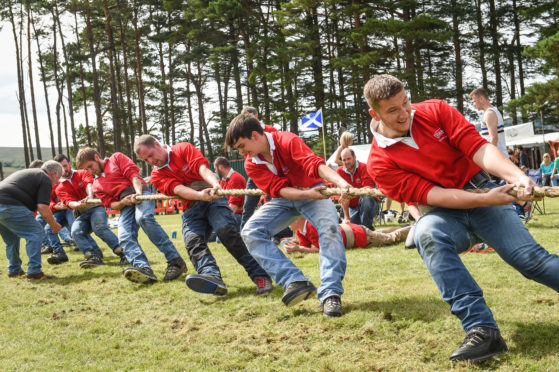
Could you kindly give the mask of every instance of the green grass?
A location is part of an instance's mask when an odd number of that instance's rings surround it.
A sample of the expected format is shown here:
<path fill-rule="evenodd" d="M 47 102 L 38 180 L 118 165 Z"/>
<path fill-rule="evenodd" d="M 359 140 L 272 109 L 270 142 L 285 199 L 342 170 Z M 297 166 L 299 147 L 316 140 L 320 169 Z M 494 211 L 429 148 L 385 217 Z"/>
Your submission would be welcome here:
<path fill-rule="evenodd" d="M 345 314 L 341 318 L 329 319 L 322 317 L 317 300 L 309 300 L 293 308 L 287 308 L 281 303 L 282 289 L 278 287 L 269 297 L 254 297 L 254 286 L 243 271 L 221 245 L 211 244 L 229 290 L 229 296 L 221 298 L 194 293 L 185 286 L 184 279 L 147 286 L 130 283 L 122 277 L 117 258 L 101 243 L 107 266 L 83 271 L 78 266 L 80 254 L 69 251 L 70 263 L 52 267 L 44 260 L 44 271 L 56 277 L 50 280 L 32 281 L 23 278 L 9 279 L 6 274 L 7 261 L 3 253 L 0 258 L 0 370 L 19 370 L 158 370 L 168 371 L 191 370 L 293 370 L 316 371 L 395 370 L 404 371 L 465 370 L 542 371 L 559 370 L 559 296 L 555 291 L 524 278 L 500 259 L 495 253 L 469 254 L 461 256 L 482 288 L 509 347 L 509 353 L 479 366 L 449 363 L 448 356 L 462 342 L 464 334 L 457 319 L 451 315 L 416 251 L 403 249 L 403 244 L 385 248 L 352 250 L 347 252 L 348 265 L 343 299 Z M 547 215 L 536 215 L 528 226 L 538 241 L 553 253 L 559 253 L 558 211 L 559 201 L 547 201 Z M 300 255 L 290 257 L 315 283 L 319 283 L 318 254 Z M 162 279 L 166 266 L 164 258 L 141 232 L 140 239 L 156 274 Z M 157 217 L 168 232 L 177 231 L 179 239 L 173 240 L 183 257 L 187 257 L 181 238 L 179 215 Z M 22 247 L 22 260 L 26 258 Z"/>

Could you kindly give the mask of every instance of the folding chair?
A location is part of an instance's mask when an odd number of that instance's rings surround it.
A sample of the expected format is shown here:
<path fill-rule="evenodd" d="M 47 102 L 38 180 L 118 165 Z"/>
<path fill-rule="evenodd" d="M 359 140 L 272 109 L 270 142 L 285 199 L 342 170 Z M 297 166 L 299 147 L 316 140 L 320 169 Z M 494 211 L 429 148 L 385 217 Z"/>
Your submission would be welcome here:
<path fill-rule="evenodd" d="M 526 174 L 527 174 L 529 178 L 533 180 L 538 186 L 542 186 L 542 180 L 541 171 L 538 169 L 528 169 Z M 540 214 L 544 214 L 546 213 L 545 206 L 545 198 L 543 198 L 541 202 L 541 206 L 539 201 L 534 201 L 532 205 L 533 209 L 537 210 Z"/>

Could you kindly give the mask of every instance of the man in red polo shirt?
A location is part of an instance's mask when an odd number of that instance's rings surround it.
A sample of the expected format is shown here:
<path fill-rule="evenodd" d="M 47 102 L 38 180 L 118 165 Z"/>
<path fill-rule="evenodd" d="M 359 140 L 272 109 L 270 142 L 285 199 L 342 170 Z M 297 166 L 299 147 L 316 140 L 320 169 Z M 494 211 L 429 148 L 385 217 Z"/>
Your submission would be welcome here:
<path fill-rule="evenodd" d="M 225 190 L 236 189 L 246 189 L 247 182 L 241 174 L 232 169 L 228 160 L 224 157 L 217 157 L 214 162 L 214 168 L 220 179 L 220 187 Z M 239 231 L 243 212 L 243 207 L 245 199 L 245 195 L 241 195 L 237 196 L 227 196 L 229 206 L 233 210 Z"/>
<path fill-rule="evenodd" d="M 416 202 L 424 214 L 415 225 L 414 240 L 426 266 L 439 289 L 443 298 L 451 306 L 451 312 L 459 318 L 466 333 L 465 341 L 450 356 L 451 360 L 483 361 L 508 350 L 492 314 L 483 297 L 483 292 L 462 262 L 458 254 L 470 248 L 473 243 L 483 241 L 494 248 L 501 257 L 525 276 L 559 291 L 559 257 L 548 252 L 535 241 L 516 214 L 511 202 L 517 200 L 506 192 L 519 185 L 518 197 L 527 199 L 535 184 L 493 145 L 481 137 L 463 115 L 443 101 L 435 99 L 411 104 L 401 81 L 390 75 L 380 75 L 366 82 L 364 92 L 374 121 L 370 127 L 374 137 L 368 162 L 368 170 L 382 192 L 400 202 Z M 510 184 L 497 188 L 486 173 L 502 178 Z M 491 187 L 489 193 L 470 193 L 465 189 Z"/>
<path fill-rule="evenodd" d="M 242 237 L 252 255 L 285 291 L 282 300 L 286 306 L 292 306 L 315 295 L 318 290 L 304 275 L 281 251 L 270 239 L 274 235 L 288 226 L 293 220 L 302 215 L 314 224 L 319 232 L 321 246 L 319 262 L 322 282 L 318 292 L 324 316 L 342 316 L 341 296 L 343 292 L 342 282 L 346 266 L 345 252 L 338 226 L 338 217 L 332 201 L 320 192 L 324 187 L 323 178 L 342 188 L 342 199 L 346 198 L 350 185 L 309 148 L 299 136 L 289 132 L 265 132 L 257 118 L 249 114 L 242 114 L 233 119 L 226 133 L 226 145 L 247 155 L 245 162 L 245 169 L 256 185 L 272 199 L 258 210 L 242 229 Z"/>
<path fill-rule="evenodd" d="M 140 201 L 135 197 L 150 194 L 145 182 L 139 175 L 139 169 L 133 161 L 124 154 L 117 152 L 108 158 L 102 159 L 97 151 L 91 148 L 84 148 L 79 151 L 76 157 L 77 168 L 85 169 L 96 177 L 92 187 L 94 194 L 101 199 L 103 206 L 120 211 L 118 230 L 119 241 L 127 259 L 133 267 L 126 268 L 123 272 L 124 277 L 131 281 L 146 284 L 156 282 L 157 278 L 150 267 L 147 257 L 138 242 L 138 231 L 140 226 L 154 245 L 165 255 L 168 265 L 163 281 L 178 279 L 186 270 L 186 264 L 163 229 L 156 221 L 154 215 L 155 202 L 151 200 Z M 97 255 L 92 255 L 92 259 L 101 260 Z"/>
<path fill-rule="evenodd" d="M 60 163 L 64 170 L 64 173 L 56 190 L 56 194 L 61 203 L 67 207 L 72 209 L 76 218 L 72 224 L 71 233 L 76 244 L 85 257 L 85 261 L 80 263 L 80 267 L 85 268 L 89 268 L 97 266 L 102 263 L 95 258 L 91 260 L 91 256 L 102 257 L 102 252 L 96 242 L 91 236 L 92 231 L 110 247 L 114 254 L 120 257 L 120 265 L 124 265 L 129 264 L 119 243 L 117 236 L 112 232 L 108 226 L 108 220 L 106 211 L 103 206 L 88 203 L 88 199 L 93 197 L 92 185 L 94 180 L 90 173 L 85 170 L 72 170 L 69 160 L 65 155 L 59 154 L 53 159 Z"/>
<path fill-rule="evenodd" d="M 365 226 L 374 231 L 373 222 L 373 218 L 379 214 L 379 206 L 378 199 L 370 196 L 353 197 L 348 201 L 340 201 L 344 214 L 344 223 L 352 223 Z M 337 173 L 347 181 L 351 185 L 356 188 L 370 187 L 374 189 L 375 185 L 366 168 L 366 164 L 361 164 L 356 158 L 354 151 L 350 147 L 341 151 L 341 159 L 344 167 L 338 167 Z"/>
<path fill-rule="evenodd" d="M 273 291 L 271 279 L 249 253 L 238 231 L 233 213 L 227 204 L 227 198 L 217 196 L 215 192 L 221 189 L 219 181 L 211 171 L 207 159 L 195 146 L 186 142 L 176 144 L 171 147 L 162 145 L 149 135 L 142 135 L 134 142 L 134 150 L 138 157 L 154 167 L 150 179 L 152 184 L 163 194 L 183 198 L 183 236 L 186 248 L 197 273 L 187 276 L 186 285 L 194 291 L 222 296 L 226 295 L 228 289 L 223 282 L 219 268 L 206 242 L 212 228 L 228 251 L 245 270 L 253 282 L 257 285 L 256 295 L 264 294 Z"/>

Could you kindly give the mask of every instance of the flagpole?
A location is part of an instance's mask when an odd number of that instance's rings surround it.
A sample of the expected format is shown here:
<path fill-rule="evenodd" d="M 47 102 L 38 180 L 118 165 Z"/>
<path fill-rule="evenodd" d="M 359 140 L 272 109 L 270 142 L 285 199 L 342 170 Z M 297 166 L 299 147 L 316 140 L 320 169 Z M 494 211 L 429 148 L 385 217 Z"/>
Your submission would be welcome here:
<path fill-rule="evenodd" d="M 325 162 L 327 160 L 326 153 L 325 135 L 325 124 L 323 119 L 322 133 L 323 137 L 323 152 Z"/>

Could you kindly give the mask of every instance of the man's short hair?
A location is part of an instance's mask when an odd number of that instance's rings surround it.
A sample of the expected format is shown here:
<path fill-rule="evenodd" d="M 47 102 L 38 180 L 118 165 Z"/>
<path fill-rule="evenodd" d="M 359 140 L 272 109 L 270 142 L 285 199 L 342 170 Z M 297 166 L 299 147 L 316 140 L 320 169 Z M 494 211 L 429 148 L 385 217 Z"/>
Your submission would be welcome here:
<path fill-rule="evenodd" d="M 469 97 L 472 98 L 475 96 L 476 97 L 482 97 L 486 99 L 487 100 L 489 100 L 489 96 L 487 90 L 483 88 L 476 88 L 470 93 Z"/>
<path fill-rule="evenodd" d="M 356 156 L 354 150 L 348 147 L 348 148 L 343 149 L 342 152 L 347 151 L 349 151 L 354 159 Z"/>
<path fill-rule="evenodd" d="M 364 94 L 370 108 L 377 109 L 379 101 L 393 97 L 404 89 L 404 84 L 394 76 L 386 74 L 382 74 L 370 79 L 366 84 L 364 88 Z"/>
<path fill-rule="evenodd" d="M 230 168 L 230 164 L 227 158 L 221 156 L 217 158 L 216 158 L 214 162 L 214 167 L 217 169 L 218 166 L 223 166 L 227 168 Z"/>
<path fill-rule="evenodd" d="M 65 160 L 69 162 L 69 160 L 67 156 L 63 154 L 59 154 L 57 155 L 52 159 L 58 162 L 61 162 Z"/>
<path fill-rule="evenodd" d="M 54 172 L 58 175 L 62 175 L 63 173 L 63 169 L 59 162 L 58 162 L 54 160 L 47 160 L 41 167 L 41 169 L 45 170 L 50 173 Z"/>
<path fill-rule="evenodd" d="M 243 114 L 247 113 L 252 114 L 258 116 L 258 112 L 257 109 L 251 106 L 245 106 L 241 112 L 241 114 Z"/>
<path fill-rule="evenodd" d="M 79 150 L 76 156 L 76 165 L 78 169 L 82 169 L 83 166 L 86 162 L 95 160 L 95 155 L 96 155 L 100 156 L 98 152 L 95 149 L 87 147 Z"/>
<path fill-rule="evenodd" d="M 136 138 L 136 139 L 134 143 L 134 151 L 138 156 L 139 147 L 141 146 L 154 147 L 154 146 L 156 139 L 152 136 L 148 134 L 144 134 Z"/>
<path fill-rule="evenodd" d="M 29 168 L 41 168 L 41 167 L 44 163 L 41 159 L 38 159 L 34 160 L 30 163 Z"/>
<path fill-rule="evenodd" d="M 233 120 L 232 120 L 228 128 L 226 133 L 225 140 L 226 147 L 230 150 L 234 148 L 234 144 L 241 138 L 251 138 L 253 130 L 261 134 L 265 133 L 264 132 L 260 122 L 256 117 L 248 113 L 237 115 Z"/>

